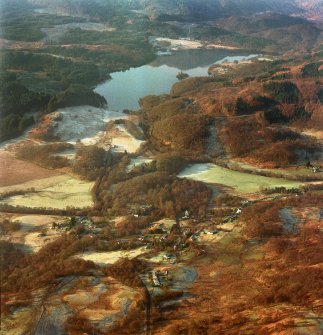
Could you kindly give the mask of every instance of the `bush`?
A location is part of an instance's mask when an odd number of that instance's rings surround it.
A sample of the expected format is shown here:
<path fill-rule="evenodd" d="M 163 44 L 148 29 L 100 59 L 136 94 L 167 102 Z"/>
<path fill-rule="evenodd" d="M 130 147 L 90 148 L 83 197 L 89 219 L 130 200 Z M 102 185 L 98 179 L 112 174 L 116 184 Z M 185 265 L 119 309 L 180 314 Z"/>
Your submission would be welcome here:
<path fill-rule="evenodd" d="M 321 62 L 318 62 L 314 63 L 310 63 L 303 66 L 302 71 L 302 75 L 305 77 L 318 77 L 323 75 L 323 71 L 318 69 L 320 68 L 320 67 L 323 63 Z"/>
<path fill-rule="evenodd" d="M 287 117 L 283 115 L 282 111 L 277 107 L 274 107 L 270 108 L 264 112 L 265 119 L 270 123 L 278 123 L 285 122 L 289 119 Z"/>
<path fill-rule="evenodd" d="M 175 174 L 176 174 L 183 170 L 187 163 L 186 159 L 176 154 L 172 155 L 167 154 L 163 154 L 156 157 L 157 163 L 156 162 L 156 167 L 159 172 L 164 172 L 168 174 L 168 175 Z"/>
<path fill-rule="evenodd" d="M 113 277 L 119 281 L 123 284 L 134 288 L 143 287 L 142 281 L 138 273 L 142 272 L 146 267 L 145 263 L 143 261 L 136 259 L 130 260 L 125 258 L 118 261 L 118 262 L 103 269 L 105 275 Z"/>
<path fill-rule="evenodd" d="M 20 145 L 16 153 L 17 158 L 20 159 L 35 162 L 40 165 L 45 167 L 54 169 L 69 166 L 70 162 L 66 157 L 59 156 L 54 154 L 62 152 L 69 149 L 73 149 L 75 147 L 71 144 L 67 143 L 55 143 L 42 145 L 34 144 L 29 142 L 22 145 Z"/>
<path fill-rule="evenodd" d="M 277 82 L 272 81 L 265 84 L 264 85 L 264 89 L 269 93 L 273 95 L 274 99 L 282 103 L 298 103 L 300 94 L 298 89 L 294 83 L 287 81 Z"/>
<path fill-rule="evenodd" d="M 263 136 L 260 135 L 263 134 L 263 127 L 259 123 L 254 120 L 239 120 L 235 119 L 237 120 L 230 121 L 226 124 L 225 129 L 226 142 L 230 150 L 234 156 L 242 156 L 262 146 L 263 144 Z"/>
<path fill-rule="evenodd" d="M 5 219 L 1 219 L 0 224 L 0 229 L 3 234 L 6 234 L 20 230 L 21 226 L 19 222 L 9 221 L 11 220 Z"/>
<path fill-rule="evenodd" d="M 164 145 L 169 146 L 174 149 L 188 149 L 192 150 L 197 151 L 203 150 L 204 144 L 204 140 L 208 133 L 207 125 L 209 124 L 209 120 L 207 117 L 200 115 L 184 114 L 176 115 L 154 123 L 152 131 L 152 136 L 157 139 L 160 143 Z"/>
<path fill-rule="evenodd" d="M 24 256 L 9 264 L 6 268 L 2 266 L 2 270 L 1 292 L 13 293 L 21 291 L 28 292 L 47 285 L 59 277 L 80 274 L 95 267 L 94 263 L 80 259 L 69 258 L 78 252 L 83 251 L 94 243 L 93 239 L 84 237 L 81 239 L 75 239 L 71 236 L 64 236 L 59 239 L 43 247 L 38 253 Z M 5 251 L 4 256 L 8 255 L 8 251 L 11 256 L 3 259 L 7 263 L 13 256 L 16 260 L 17 251 L 13 249 L 12 245 L 5 244 Z"/>
<path fill-rule="evenodd" d="M 274 236 L 279 236 L 283 233 L 283 229 L 280 217 L 279 216 L 279 210 L 282 206 L 279 204 L 274 204 L 271 202 L 264 202 L 255 204 L 244 209 L 240 217 L 240 221 L 244 223 L 243 233 L 250 239 L 259 239 L 268 238 Z"/>
<path fill-rule="evenodd" d="M 103 149 L 93 145 L 89 146 L 80 146 L 76 153 L 76 159 L 75 163 L 73 167 L 73 171 L 83 177 L 89 180 L 94 180 L 101 175 L 100 174 L 104 172 L 104 168 L 110 157 L 112 155 L 111 152 L 107 152 Z"/>
<path fill-rule="evenodd" d="M 37 112 L 46 106 L 50 98 L 48 95 L 36 93 L 28 89 L 24 86 L 15 82 L 13 77 L 10 81 L 3 80 L 0 92 L 0 109 L 1 113 L 0 118 L 0 141 L 10 139 L 22 134 L 22 132 L 34 123 L 34 119 L 32 115 L 27 116 L 27 113 Z"/>

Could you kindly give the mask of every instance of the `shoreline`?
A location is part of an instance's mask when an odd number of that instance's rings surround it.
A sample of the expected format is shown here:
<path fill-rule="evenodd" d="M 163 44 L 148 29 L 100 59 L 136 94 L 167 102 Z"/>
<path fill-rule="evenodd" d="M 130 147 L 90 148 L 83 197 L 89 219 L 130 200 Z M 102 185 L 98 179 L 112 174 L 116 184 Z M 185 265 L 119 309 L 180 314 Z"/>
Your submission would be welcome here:
<path fill-rule="evenodd" d="M 246 50 L 245 48 L 241 48 L 229 45 L 215 44 L 211 42 L 206 42 L 198 40 L 192 40 L 184 38 L 173 39 L 161 37 L 151 36 L 149 39 L 153 47 L 159 48 L 163 48 L 167 50 L 166 52 L 175 51 L 185 50 L 208 49 L 213 49 L 236 50 Z"/>

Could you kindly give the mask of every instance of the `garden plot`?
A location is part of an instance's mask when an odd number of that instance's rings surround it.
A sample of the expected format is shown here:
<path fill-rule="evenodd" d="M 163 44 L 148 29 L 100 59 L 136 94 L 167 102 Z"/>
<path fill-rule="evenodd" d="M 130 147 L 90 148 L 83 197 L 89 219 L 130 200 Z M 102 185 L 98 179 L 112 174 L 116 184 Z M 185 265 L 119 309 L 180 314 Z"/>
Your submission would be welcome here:
<path fill-rule="evenodd" d="M 153 161 L 152 159 L 141 156 L 137 156 L 139 157 L 131 158 L 130 163 L 127 167 L 127 172 L 130 172 L 135 168 L 142 165 L 151 163 Z"/>
<path fill-rule="evenodd" d="M 4 234 L 1 236 L 1 240 L 5 240 L 12 243 L 16 244 L 21 247 L 21 249 L 27 252 L 36 252 L 45 245 L 49 243 L 54 241 L 61 236 L 62 232 L 55 230 L 51 230 L 50 227 L 53 223 L 61 223 L 66 221 L 66 217 L 59 217 L 44 215 L 25 215 L 23 216 L 15 216 L 11 218 L 11 223 L 20 223 L 20 229 L 15 231 L 10 232 L 10 234 Z"/>
<path fill-rule="evenodd" d="M 26 215 L 22 216 L 18 216 L 16 217 L 11 221 L 20 223 L 22 233 L 23 232 L 29 232 L 37 230 L 44 228 L 48 228 L 49 226 L 55 222 L 58 223 L 56 222 L 64 221 L 65 219 L 61 217 L 57 217 L 46 215 Z"/>
<path fill-rule="evenodd" d="M 208 243 L 215 243 L 221 240 L 227 233 L 228 232 L 220 231 L 218 233 L 213 235 L 214 234 L 200 234 L 199 239 L 198 237 L 198 242 L 203 243 L 201 244 Z"/>
<path fill-rule="evenodd" d="M 113 151 L 118 152 L 122 152 L 126 151 L 129 153 L 134 153 L 140 148 L 141 144 L 145 142 L 141 140 L 137 139 L 129 133 L 123 124 L 120 124 L 115 126 L 114 132 L 111 136 L 111 144 L 113 148 Z"/>
<path fill-rule="evenodd" d="M 219 184 L 232 188 L 236 193 L 245 194 L 256 193 L 265 188 L 273 188 L 277 187 L 294 188 L 300 187 L 303 183 L 297 181 L 293 181 L 282 178 L 274 178 L 261 176 L 235 171 L 212 164 L 194 164 L 185 169 L 177 177 L 201 181 L 206 183 Z"/>
<path fill-rule="evenodd" d="M 86 252 L 75 256 L 87 261 L 92 261 L 97 264 L 103 266 L 107 265 L 111 265 L 115 263 L 122 258 L 127 258 L 132 259 L 148 251 L 146 249 L 141 247 L 136 249 L 123 251 L 123 250 L 119 251 L 103 252 Z"/>
<path fill-rule="evenodd" d="M 176 262 L 176 257 L 174 257 L 170 259 L 167 258 L 168 252 L 161 252 L 152 257 L 148 257 L 146 258 L 149 262 L 156 263 L 167 264 L 167 265 L 171 264 L 175 264 Z"/>
<path fill-rule="evenodd" d="M 166 232 L 170 233 L 172 228 L 176 223 L 176 220 L 165 218 L 155 222 L 153 222 L 149 229 L 152 230 L 160 229 Z"/>
<path fill-rule="evenodd" d="M 52 177 L 29 182 L 12 187 L 0 188 L 0 193 L 17 190 L 26 190 L 25 194 L 10 196 L 0 201 L 3 203 L 14 206 L 20 206 L 32 208 L 44 208 L 65 209 L 69 207 L 81 208 L 93 206 L 93 202 L 91 192 L 93 186 L 93 182 L 88 182 L 77 179 L 68 175 L 62 175 L 60 176 Z M 33 192 L 29 190 L 33 188 Z"/>

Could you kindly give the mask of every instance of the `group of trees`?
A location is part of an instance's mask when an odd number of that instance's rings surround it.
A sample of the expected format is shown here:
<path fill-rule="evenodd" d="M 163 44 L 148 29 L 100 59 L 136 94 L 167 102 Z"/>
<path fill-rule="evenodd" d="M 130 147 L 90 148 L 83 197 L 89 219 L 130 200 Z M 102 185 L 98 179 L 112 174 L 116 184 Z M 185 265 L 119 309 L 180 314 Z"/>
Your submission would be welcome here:
<path fill-rule="evenodd" d="M 114 159 L 111 152 L 107 152 L 103 149 L 93 145 L 91 146 L 86 146 L 80 145 L 76 152 L 76 159 L 73 168 L 74 172 L 87 179 L 88 180 L 94 180 L 100 176 L 104 171 L 104 167 L 112 163 Z"/>
<path fill-rule="evenodd" d="M 296 305 L 313 306 L 318 296 L 323 295 L 321 281 L 322 271 L 316 265 L 321 263 L 323 250 L 322 243 L 322 236 L 319 232 L 319 228 L 312 224 L 308 219 L 303 223 L 299 225 L 299 232 L 291 238 L 290 234 L 281 234 L 271 235 L 266 246 L 268 251 L 278 253 L 280 261 L 272 264 L 271 274 L 266 277 L 266 285 L 267 289 L 257 295 L 258 302 L 262 304 L 283 303 L 288 303 Z M 281 203 L 280 206 L 295 206 L 299 210 L 308 206 L 317 206 L 322 200 L 322 195 L 316 192 L 309 192 L 304 195 L 296 198 L 292 197 L 284 203 Z M 248 225 L 254 224 L 255 222 L 248 221 Z M 273 206 L 279 209 L 279 204 Z M 265 213 L 269 210 L 265 208 Z"/>
<path fill-rule="evenodd" d="M 76 106 L 84 105 L 88 105 L 96 107 L 104 107 L 107 103 L 106 99 L 88 88 L 84 86 L 80 85 L 72 85 L 63 92 L 52 97 L 49 102 L 47 108 L 48 112 L 52 112 L 59 108 L 69 107 Z"/>
<path fill-rule="evenodd" d="M 122 210 L 126 208 L 128 204 L 146 205 L 150 205 L 162 212 L 164 215 L 174 217 L 188 208 L 193 214 L 204 216 L 206 211 L 211 194 L 211 190 L 202 183 L 188 180 L 182 180 L 175 177 L 171 177 L 164 173 L 160 172 L 155 172 L 133 178 L 115 185 L 114 190 L 107 205 L 112 207 L 115 210 Z"/>
<path fill-rule="evenodd" d="M 310 116 L 299 103 L 300 99 L 300 93 L 296 85 L 291 82 L 285 81 L 271 81 L 264 84 L 264 89 L 270 97 L 261 95 L 245 98 L 241 96 L 237 98 L 236 102 L 235 111 L 236 115 L 243 115 L 252 114 L 258 111 L 262 111 L 267 122 L 276 124 L 279 123 L 285 123 L 295 121 L 301 119 L 306 119 Z M 293 111 L 285 112 L 281 104 L 294 104 Z"/>
<path fill-rule="evenodd" d="M 2 267 L 1 276 L 1 292 L 5 294 L 10 293 L 24 292 L 27 294 L 33 290 L 44 286 L 52 282 L 56 278 L 73 274 L 78 274 L 83 273 L 96 266 L 91 262 L 80 259 L 73 259 L 70 257 L 79 252 L 84 251 L 93 244 L 93 239 L 86 237 L 77 239 L 72 236 L 62 236 L 61 238 L 45 246 L 37 254 L 21 255 L 11 243 L 4 246 L 8 250 L 7 255 L 11 261 L 7 267 Z M 14 256 L 14 261 L 11 260 Z"/>
<path fill-rule="evenodd" d="M 264 132 L 263 126 L 253 118 L 248 120 L 244 119 L 236 119 L 228 122 L 225 127 L 225 141 L 231 153 L 235 156 L 242 156 L 262 146 L 264 139 L 263 130 Z"/>
<path fill-rule="evenodd" d="M 252 114 L 257 111 L 265 111 L 265 116 L 267 120 L 271 123 L 277 123 L 283 121 L 278 118 L 274 118 L 271 114 L 272 110 L 276 108 L 277 103 L 274 99 L 264 96 L 258 95 L 254 97 L 247 97 L 250 99 L 248 100 L 242 97 L 241 96 L 237 98 L 236 102 L 235 111 L 236 115 L 241 115 Z"/>
<path fill-rule="evenodd" d="M 267 127 L 261 119 L 259 120 L 255 117 L 250 117 L 247 119 L 235 119 L 226 123 L 224 135 L 224 140 L 228 148 L 233 155 L 237 157 L 249 157 L 254 159 L 261 163 L 270 163 L 279 166 L 297 163 L 299 157 L 298 153 L 302 150 L 310 155 L 314 153 L 319 148 L 317 142 L 311 140 L 303 139 L 295 132 L 278 127 L 274 128 Z"/>
<path fill-rule="evenodd" d="M 199 152 L 203 152 L 205 139 L 208 134 L 208 128 L 209 120 L 206 116 L 191 114 L 181 114 L 179 115 L 173 116 L 160 121 L 155 122 L 152 127 L 152 136 L 162 144 L 178 150 L 188 149 Z"/>
<path fill-rule="evenodd" d="M 287 81 L 271 81 L 273 82 L 268 82 L 264 84 L 264 88 L 268 93 L 272 95 L 274 99 L 281 103 L 293 104 L 297 104 L 299 101 L 300 97 L 300 93 L 297 87 L 294 83 Z"/>
<path fill-rule="evenodd" d="M 312 62 L 307 64 L 303 66 L 302 71 L 302 75 L 305 77 L 319 77 L 323 75 L 322 64 L 323 64 L 321 60 L 320 62 Z"/>
<path fill-rule="evenodd" d="M 69 150 L 75 147 L 71 144 L 63 142 L 46 144 L 44 145 L 39 145 L 28 142 L 23 144 L 17 149 L 16 154 L 17 158 L 20 159 L 35 162 L 40 165 L 49 168 L 53 169 L 65 167 L 70 165 L 70 161 L 65 157 L 58 155 L 66 150 Z"/>
<path fill-rule="evenodd" d="M 16 137 L 35 122 L 37 113 L 51 112 L 59 108 L 85 104 L 97 107 L 101 107 L 107 104 L 105 98 L 94 92 L 90 88 L 77 84 L 82 81 L 88 86 L 99 81 L 103 78 L 99 69 L 94 65 L 83 63 L 78 67 L 74 63 L 62 59 L 54 58 L 44 55 L 35 55 L 31 53 L 16 52 L 14 53 L 5 53 L 3 57 L 3 69 L 15 69 L 31 71 L 44 71 L 55 80 L 60 82 L 60 87 L 66 90 L 53 96 L 41 92 L 46 91 L 46 83 L 39 91 L 28 89 L 25 85 L 21 84 L 21 80 L 18 76 L 5 71 L 1 74 L 0 105 L 1 112 L 0 117 L 1 122 L 0 131 L 0 141 Z"/>
<path fill-rule="evenodd" d="M 22 85 L 17 83 L 14 75 L 4 75 L 0 78 L 2 83 L 0 91 L 0 141 L 10 139 L 22 134 L 23 131 L 35 122 L 33 113 L 37 112 L 45 108 L 49 100 L 49 96 L 45 94 L 33 92 Z"/>
<path fill-rule="evenodd" d="M 143 283 L 139 275 L 146 270 L 147 266 L 144 261 L 137 259 L 130 260 L 126 258 L 120 260 L 114 264 L 108 266 L 103 269 L 104 274 L 112 277 L 116 279 L 125 285 L 130 287 L 137 288 L 143 287 Z"/>
<path fill-rule="evenodd" d="M 277 203 L 267 202 L 261 202 L 245 208 L 242 213 L 240 219 L 244 224 L 243 232 L 248 238 L 253 239 L 261 239 L 268 238 L 274 236 L 280 236 L 283 232 L 283 226 L 279 214 L 279 209 L 281 209 L 281 204 Z"/>
<path fill-rule="evenodd" d="M 204 141 L 208 134 L 208 126 L 211 120 L 206 116 L 195 113 L 194 107 L 189 99 L 181 98 L 159 97 L 161 98 L 150 96 L 140 100 L 142 111 L 142 118 L 141 122 L 143 127 L 150 139 L 150 145 L 158 147 L 167 147 L 173 150 L 189 150 L 193 152 L 203 152 L 204 146 Z"/>
<path fill-rule="evenodd" d="M 61 88 L 65 89 L 72 84 L 78 84 L 81 82 L 88 86 L 95 84 L 107 78 L 107 73 L 103 71 L 95 64 L 91 62 L 85 62 L 74 60 L 68 58 L 57 56 L 46 53 L 24 52 L 18 51 L 13 51 L 9 52 L 4 52 L 2 56 L 3 60 L 3 69 L 10 69 L 23 70 L 32 73 L 43 73 L 47 75 L 38 79 L 44 81 L 44 90 L 48 81 L 52 80 L 59 83 Z"/>
<path fill-rule="evenodd" d="M 128 154 L 111 155 L 95 147 L 81 147 L 78 152 L 77 156 L 81 155 L 76 161 L 74 168 L 75 172 L 80 174 L 88 179 L 96 180 L 92 192 L 96 210 L 100 212 L 128 213 L 133 211 L 133 206 L 151 206 L 153 210 L 163 215 L 175 217 L 189 207 L 191 212 L 197 215 L 205 215 L 212 192 L 206 185 L 200 182 L 177 178 L 176 176 L 186 165 L 188 161 L 184 158 L 174 153 L 169 153 L 157 155 L 154 161 L 137 166 L 129 171 L 130 157 Z"/>

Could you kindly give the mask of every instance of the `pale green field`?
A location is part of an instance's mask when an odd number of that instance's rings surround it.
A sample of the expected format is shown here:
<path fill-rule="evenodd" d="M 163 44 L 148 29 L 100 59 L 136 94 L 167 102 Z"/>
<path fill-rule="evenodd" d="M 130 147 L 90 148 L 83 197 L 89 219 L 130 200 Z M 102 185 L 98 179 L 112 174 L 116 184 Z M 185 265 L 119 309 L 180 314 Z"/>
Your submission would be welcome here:
<path fill-rule="evenodd" d="M 91 192 L 93 186 L 93 182 L 83 181 L 67 175 L 62 175 L 33 181 L 19 185 L 15 185 L 15 190 L 25 190 L 32 187 L 35 189 L 35 192 L 29 192 L 23 195 L 18 195 L 6 198 L 0 202 L 15 206 L 22 206 L 32 208 L 44 207 L 45 208 L 64 209 L 67 207 L 83 208 L 93 206 L 93 202 Z M 7 191 L 12 190 L 8 186 Z M 6 191 L 4 187 L 2 191 Z"/>
<path fill-rule="evenodd" d="M 262 172 L 274 174 L 280 177 L 280 176 L 288 178 L 295 178 L 293 179 L 304 177 L 314 177 L 318 180 L 323 180 L 323 171 L 322 171 L 315 173 L 310 169 L 306 168 L 305 166 L 301 166 L 296 168 L 275 168 L 277 169 L 271 168 L 273 169 L 267 168 L 261 168 L 253 166 L 253 165 L 237 161 L 234 161 L 234 165 L 241 168 L 246 170 L 246 172 L 251 171 Z"/>
<path fill-rule="evenodd" d="M 260 176 L 252 174 L 235 171 L 212 164 L 194 164 L 187 168 L 178 175 L 181 178 L 187 178 L 208 183 L 221 184 L 231 188 L 238 193 L 246 194 L 259 192 L 263 188 L 273 188 L 278 187 L 297 188 L 304 184 L 297 181 L 293 181 L 282 178 L 275 178 Z"/>
<path fill-rule="evenodd" d="M 110 265 L 116 263 L 119 259 L 123 258 L 127 258 L 131 259 L 136 257 L 146 252 L 147 251 L 145 248 L 141 247 L 136 249 L 130 250 L 125 250 L 106 252 L 86 252 L 82 254 L 77 255 L 76 257 L 80 258 L 87 261 L 92 261 L 97 264 L 100 265 Z"/>

